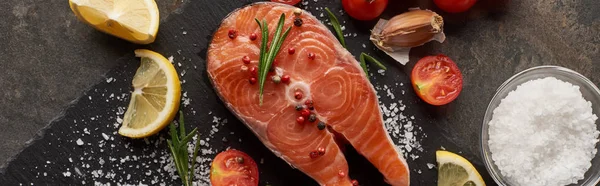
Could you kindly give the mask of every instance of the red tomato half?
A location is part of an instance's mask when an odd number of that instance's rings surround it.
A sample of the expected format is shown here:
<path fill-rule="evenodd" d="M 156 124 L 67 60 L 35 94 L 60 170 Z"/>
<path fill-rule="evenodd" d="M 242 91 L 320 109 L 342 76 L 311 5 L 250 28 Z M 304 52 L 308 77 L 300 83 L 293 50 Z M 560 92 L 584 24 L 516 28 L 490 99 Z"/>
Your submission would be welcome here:
<path fill-rule="evenodd" d="M 210 179 L 212 186 L 228 186 L 232 185 L 243 186 L 257 186 L 258 184 L 259 178 L 257 165 L 253 159 L 245 153 L 234 149 L 230 149 L 225 151 L 218 154 L 214 159 L 212 163 L 211 168 Z"/>
<path fill-rule="evenodd" d="M 476 2 L 478 0 L 434 0 L 434 2 L 437 6 L 438 7 L 446 12 L 453 13 L 458 13 L 466 11 L 472 7 Z"/>
<path fill-rule="evenodd" d="M 444 105 L 456 99 L 462 90 L 463 82 L 463 78 L 461 73 L 456 64 L 448 57 L 444 55 L 439 55 L 435 56 L 428 56 L 421 59 L 417 62 L 411 73 L 411 81 L 416 94 L 424 101 L 432 105 Z"/>
<path fill-rule="evenodd" d="M 277 2 L 291 5 L 295 5 L 301 1 L 302 0 L 270 0 L 273 2 Z"/>
<path fill-rule="evenodd" d="M 371 20 L 377 18 L 384 10 L 388 4 L 388 0 L 342 0 L 342 4 L 345 11 L 352 17 L 358 20 Z"/>

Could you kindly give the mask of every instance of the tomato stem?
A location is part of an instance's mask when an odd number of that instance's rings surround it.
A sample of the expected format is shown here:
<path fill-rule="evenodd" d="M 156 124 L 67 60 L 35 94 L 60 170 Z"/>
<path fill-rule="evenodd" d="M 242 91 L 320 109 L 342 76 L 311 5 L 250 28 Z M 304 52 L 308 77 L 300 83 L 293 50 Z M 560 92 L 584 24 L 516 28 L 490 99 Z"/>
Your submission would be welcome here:
<path fill-rule="evenodd" d="M 416 88 L 419 90 L 421 90 L 424 86 L 425 85 L 415 84 Z"/>

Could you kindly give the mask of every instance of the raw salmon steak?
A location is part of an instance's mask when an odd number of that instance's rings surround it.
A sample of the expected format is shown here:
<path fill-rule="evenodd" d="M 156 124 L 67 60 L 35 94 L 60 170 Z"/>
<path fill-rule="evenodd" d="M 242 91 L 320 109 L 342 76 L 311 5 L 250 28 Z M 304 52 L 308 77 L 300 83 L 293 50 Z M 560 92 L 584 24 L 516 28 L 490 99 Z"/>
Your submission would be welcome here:
<path fill-rule="evenodd" d="M 305 173 L 321 185 L 353 185 L 348 173 L 348 164 L 335 139 L 336 135 L 345 138 L 358 152 L 369 160 L 383 175 L 388 183 L 395 186 L 409 186 L 409 172 L 408 165 L 391 140 L 386 131 L 375 91 L 359 64 L 349 52 L 342 47 L 329 29 L 307 11 L 299 15 L 303 22 L 301 26 L 294 26 L 294 7 L 277 3 L 264 2 L 249 5 L 230 13 L 223 21 L 214 35 L 208 50 L 207 65 L 208 76 L 223 102 L 271 151 L 294 167 Z M 264 102 L 259 105 L 259 85 L 250 81 L 250 77 L 257 77 L 253 73 L 254 68 L 258 68 L 261 40 L 261 32 L 255 19 L 267 21 L 271 40 L 282 12 L 286 15 L 284 29 L 291 26 L 291 30 L 282 45 L 264 87 Z M 305 104 L 307 100 L 312 100 L 313 104 L 312 110 L 307 110 L 315 115 L 316 121 L 310 121 L 306 117 L 304 122 L 297 121 L 301 114 L 296 107 L 303 106 L 302 110 L 311 108 Z M 290 76 L 289 81 L 283 80 L 278 84 L 270 79 L 274 76 Z M 316 125 L 320 122 L 325 123 L 327 127 L 321 131 Z"/>

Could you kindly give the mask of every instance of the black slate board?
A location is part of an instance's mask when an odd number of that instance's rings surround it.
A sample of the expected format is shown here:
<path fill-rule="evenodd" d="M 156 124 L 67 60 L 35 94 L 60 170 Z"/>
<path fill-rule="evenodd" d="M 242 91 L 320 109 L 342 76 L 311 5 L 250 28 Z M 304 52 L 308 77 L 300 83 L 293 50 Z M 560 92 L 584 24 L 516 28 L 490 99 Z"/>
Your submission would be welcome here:
<path fill-rule="evenodd" d="M 305 7 L 323 21 L 327 18 L 318 16 L 325 11 L 314 9 L 318 7 L 330 7 L 346 25 L 345 33 L 357 33 L 356 37 L 347 37 L 349 51 L 354 54 L 366 52 L 385 62 L 389 70 L 379 76 L 374 66 L 369 70 L 373 73 L 372 80 L 376 86 L 393 85 L 397 82 L 405 85 L 392 87 L 396 98 L 392 100 L 380 91 L 382 103 L 403 101 L 406 106 L 405 115 L 415 117 L 413 124 L 422 128 L 418 138 L 424 150 L 411 153 L 420 157 L 415 160 L 407 158 L 410 166 L 412 185 L 435 185 L 437 171 L 428 168 L 427 163 L 435 163 L 435 151 L 443 147 L 451 151 L 460 153 L 473 163 L 489 185 L 495 185 L 483 167 L 479 150 L 479 133 L 483 112 L 496 87 L 513 73 L 535 65 L 544 64 L 556 64 L 569 67 L 589 76 L 597 67 L 588 62 L 583 65 L 561 62 L 561 56 L 545 61 L 543 46 L 534 46 L 548 40 L 534 41 L 531 47 L 516 44 L 524 44 L 506 35 L 501 26 L 506 22 L 503 11 L 508 1 L 481 1 L 470 12 L 454 15 L 442 14 L 446 20 L 446 32 L 449 38 L 445 44 L 431 43 L 411 50 L 411 62 L 406 66 L 397 64 L 384 54 L 376 50 L 368 40 L 369 29 L 375 22 L 357 22 L 338 12 L 341 8 L 339 1 L 305 0 L 309 4 Z M 63 116 L 57 119 L 46 128 L 0 172 L 0 184 L 5 185 L 88 185 L 106 183 L 164 185 L 178 185 L 180 180 L 175 180 L 163 169 L 167 162 L 159 157 L 168 157 L 165 139 L 168 135 L 166 130 L 145 140 L 134 140 L 122 137 L 115 133 L 118 127 L 117 117 L 123 117 L 118 108 L 124 109 L 129 101 L 130 81 L 139 63 L 131 52 L 121 58 L 117 66 L 106 75 L 106 80 L 92 87 L 66 110 Z M 184 2 L 181 13 L 173 14 L 162 21 L 157 41 L 150 45 L 138 47 L 154 50 L 168 57 L 173 55 L 178 73 L 186 72 L 181 78 L 183 91 L 192 102 L 184 108 L 188 128 L 198 127 L 204 137 L 211 133 L 213 117 L 227 119 L 227 123 L 220 127 L 209 143 L 214 151 L 221 151 L 229 147 L 239 149 L 248 153 L 258 162 L 263 159 L 265 163 L 259 163 L 260 185 L 317 185 L 314 181 L 276 157 L 258 141 L 256 137 L 223 106 L 208 81 L 205 70 L 206 49 L 212 34 L 219 24 L 222 18 L 235 9 L 252 2 L 242 1 L 197 0 Z M 441 107 L 432 107 L 420 101 L 412 91 L 408 75 L 415 61 L 424 56 L 443 52 L 448 54 L 462 67 L 466 82 L 462 95 L 452 104 Z M 350 176 L 364 185 L 385 185 L 382 176 L 363 158 L 349 147 L 346 153 L 350 166 Z M 413 7 L 435 9 L 430 1 L 393 1 L 382 17 L 389 17 Z M 481 51 L 497 51 L 501 56 L 485 55 L 472 51 L 474 46 L 483 48 L 491 41 L 498 43 Z M 107 49 L 131 51 L 133 46 L 124 41 L 116 41 L 114 46 L 107 46 Z M 514 64 L 506 62 L 531 55 L 543 58 Z M 570 58 L 577 49 L 567 48 L 563 55 Z M 533 37 L 532 33 L 521 31 L 514 37 Z M 519 13 L 510 17 L 515 19 L 523 17 Z M 480 63 L 489 59 L 489 67 Z M 84 141 L 83 145 L 76 144 L 78 139 Z M 597 8 L 598 3 L 587 3 Z M 516 4 L 521 10 L 526 5 Z M 597 83 L 598 75 L 591 78 Z M 597 54 L 589 58 L 599 59 Z M 525 21 L 516 23 L 527 25 Z M 590 32 L 598 34 L 598 29 Z"/>

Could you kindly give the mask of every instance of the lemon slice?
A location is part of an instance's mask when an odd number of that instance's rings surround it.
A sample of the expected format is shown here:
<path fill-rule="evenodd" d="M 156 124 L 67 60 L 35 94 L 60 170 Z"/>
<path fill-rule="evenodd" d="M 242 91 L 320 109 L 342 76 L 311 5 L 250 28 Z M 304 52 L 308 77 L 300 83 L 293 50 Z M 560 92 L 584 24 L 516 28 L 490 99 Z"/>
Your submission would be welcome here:
<path fill-rule="evenodd" d="M 447 151 L 442 151 L 440 150 L 436 152 L 436 156 L 438 164 L 438 186 L 485 186 L 485 183 L 480 175 L 470 162 L 461 156 Z"/>
<path fill-rule="evenodd" d="M 79 19 L 88 24 L 101 31 L 132 42 L 140 44 L 145 44 L 152 43 L 155 39 L 159 25 L 159 12 L 155 0 L 69 0 L 69 4 L 72 10 Z"/>
<path fill-rule="evenodd" d="M 136 57 L 141 57 L 141 64 L 134 77 L 132 83 L 134 90 L 131 94 L 130 102 L 124 116 L 123 123 L 118 132 L 121 135 L 133 138 L 143 138 L 154 134 L 158 132 L 170 123 L 174 118 L 180 105 L 181 88 L 177 72 L 171 63 L 164 56 L 152 51 L 143 49 L 135 50 Z"/>

